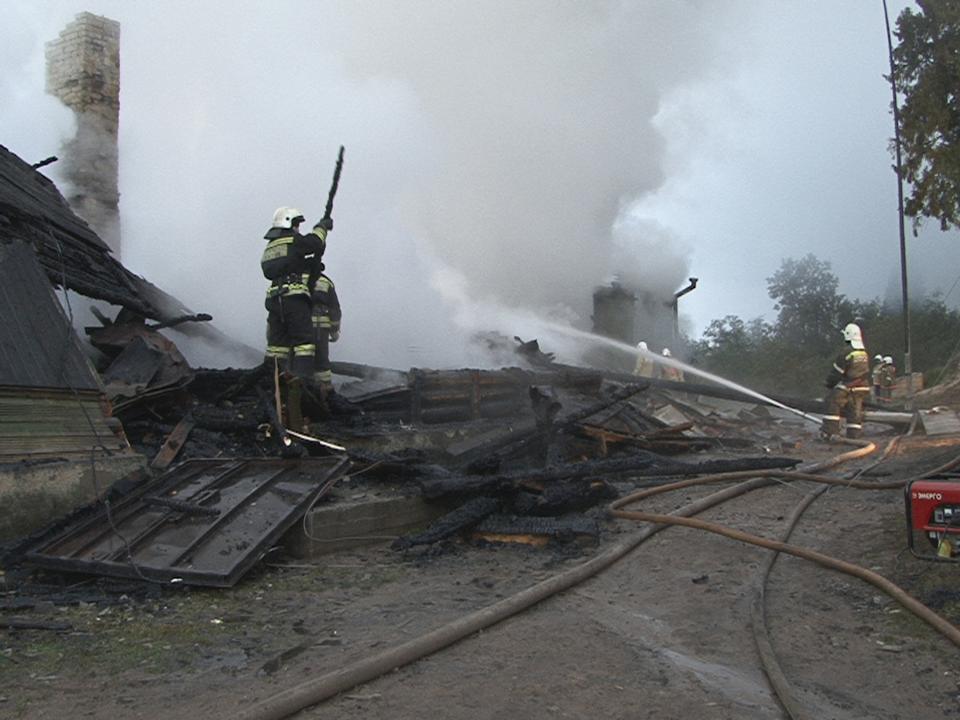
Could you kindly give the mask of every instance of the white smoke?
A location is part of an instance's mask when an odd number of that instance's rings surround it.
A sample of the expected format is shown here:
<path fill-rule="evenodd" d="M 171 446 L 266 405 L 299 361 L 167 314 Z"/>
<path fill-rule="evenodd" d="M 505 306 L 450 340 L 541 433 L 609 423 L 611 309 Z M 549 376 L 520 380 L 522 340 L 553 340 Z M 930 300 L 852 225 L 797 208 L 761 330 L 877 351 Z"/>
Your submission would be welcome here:
<path fill-rule="evenodd" d="M 73 136 L 76 126 L 73 113 L 58 100 L 44 93 L 45 69 L 43 48 L 46 35 L 52 32 L 52 28 L 34 8 L 14 3 L 11 7 L 4 6 L 3 20 L 7 28 L 17 28 L 20 32 L 0 34 L 0 98 L 0 143 L 29 163 L 35 163 L 58 153 L 62 139 Z M 59 179 L 55 163 L 44 168 L 42 172 L 54 179 Z"/>
<path fill-rule="evenodd" d="M 664 140 L 654 123 L 667 95 L 724 65 L 720 41 L 742 12 L 741 3 L 524 1 L 284 2 L 270 6 L 246 2 L 138 4 L 80 0 L 49 4 L 61 10 L 61 26 L 83 9 L 121 21 L 121 203 L 125 263 L 182 299 L 191 309 L 213 313 L 217 325 L 242 341 L 262 347 L 264 322 L 259 255 L 272 212 L 277 205 L 297 205 L 311 222 L 321 215 L 338 145 L 348 147 L 326 262 L 344 307 L 343 339 L 332 348 L 334 357 L 395 367 L 479 363 L 468 337 L 479 328 L 520 335 L 524 317 L 561 317 L 588 328 L 592 290 L 616 275 L 637 287 L 671 292 L 687 280 L 687 249 L 661 227 L 634 219 L 633 205 L 664 180 Z"/>
<path fill-rule="evenodd" d="M 701 72 L 714 35 L 698 5 L 673 3 L 471 2 L 434 3 L 425 0 L 388 6 L 350 16 L 347 32 L 336 40 L 348 68 L 360 78 L 389 76 L 401 80 L 413 93 L 432 131 L 426 161 L 408 184 L 404 200 L 405 217 L 414 233 L 426 240 L 439 259 L 462 272 L 472 298 L 494 298 L 509 305 L 539 309 L 563 302 L 585 317 L 593 288 L 613 273 L 628 273 L 637 287 L 652 282 L 666 286 L 685 277 L 684 253 L 638 230 L 628 213 L 632 202 L 662 183 L 663 140 L 652 124 L 666 92 Z"/>

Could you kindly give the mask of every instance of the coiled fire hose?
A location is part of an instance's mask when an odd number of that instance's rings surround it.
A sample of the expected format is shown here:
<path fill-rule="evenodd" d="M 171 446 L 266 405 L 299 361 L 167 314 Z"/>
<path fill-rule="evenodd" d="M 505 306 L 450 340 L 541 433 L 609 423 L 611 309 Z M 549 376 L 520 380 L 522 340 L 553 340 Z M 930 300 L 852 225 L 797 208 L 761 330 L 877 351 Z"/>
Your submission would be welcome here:
<path fill-rule="evenodd" d="M 700 478 L 699 483 L 751 478 L 683 506 L 670 515 L 650 515 L 618 509 L 652 493 L 648 491 L 632 494 L 615 502 L 610 509 L 615 516 L 636 519 L 640 516 L 658 518 L 629 538 L 618 543 L 588 561 L 534 585 L 512 596 L 480 609 L 418 637 L 277 693 L 230 717 L 242 720 L 279 720 L 408 664 L 439 651 L 473 634 L 519 613 L 596 575 L 624 557 L 658 532 L 719 504 L 760 487 L 768 486 L 782 479 L 810 479 L 860 487 L 843 480 L 825 478 L 813 473 L 873 452 L 875 445 L 871 444 L 839 455 L 825 462 L 805 467 L 806 472 L 792 473 L 781 471 L 750 471 Z M 955 633 L 950 639 L 960 645 L 960 631 L 888 581 L 875 576 L 938 620 L 937 629 Z M 690 480 L 671 484 L 655 490 L 677 489 L 698 483 Z M 805 550 L 778 542 L 780 551 Z M 833 558 L 813 553 L 829 560 Z M 868 487 L 882 487 L 872 483 Z"/>

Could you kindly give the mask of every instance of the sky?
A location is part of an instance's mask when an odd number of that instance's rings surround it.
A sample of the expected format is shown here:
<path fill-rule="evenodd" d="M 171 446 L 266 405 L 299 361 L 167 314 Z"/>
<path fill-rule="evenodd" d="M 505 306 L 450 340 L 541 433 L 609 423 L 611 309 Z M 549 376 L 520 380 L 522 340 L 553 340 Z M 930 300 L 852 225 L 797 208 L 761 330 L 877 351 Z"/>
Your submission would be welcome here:
<path fill-rule="evenodd" d="M 592 288 L 612 280 L 670 295 L 698 276 L 699 287 L 680 301 L 683 329 L 696 339 L 713 318 L 775 316 L 765 282 L 786 258 L 813 254 L 831 263 L 843 293 L 859 299 L 900 298 L 896 182 L 888 146 L 892 130 L 886 42 L 881 0 L 684 0 L 381 1 L 233 1 L 7 0 L 0 42 L 0 142 L 30 163 L 54 153 L 72 130 L 71 112 L 43 92 L 43 47 L 81 10 L 104 15 L 121 22 L 120 184 L 123 262 L 248 344 L 263 348 L 265 316 L 259 257 L 274 208 L 284 204 L 300 208 L 310 224 L 322 215 L 338 146 L 346 145 L 346 160 L 325 261 L 344 308 L 344 328 L 333 357 L 376 365 L 442 367 L 490 363 L 471 338 L 480 330 L 535 338 L 565 359 L 577 359 L 583 343 L 558 327 L 590 328 Z M 929 222 L 918 238 L 908 237 L 909 282 L 914 293 L 940 291 L 956 304 L 960 241 Z M 893 1 L 892 16 L 908 4 Z"/>

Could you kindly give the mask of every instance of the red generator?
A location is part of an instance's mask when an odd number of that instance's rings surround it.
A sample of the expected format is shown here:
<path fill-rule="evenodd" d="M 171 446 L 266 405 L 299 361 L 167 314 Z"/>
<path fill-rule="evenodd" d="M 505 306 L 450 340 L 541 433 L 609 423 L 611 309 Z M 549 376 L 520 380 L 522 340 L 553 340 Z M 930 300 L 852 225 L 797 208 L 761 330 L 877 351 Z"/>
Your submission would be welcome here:
<path fill-rule="evenodd" d="M 906 519 L 909 548 L 914 555 L 922 558 L 957 562 L 960 555 L 960 481 L 922 479 L 909 482 L 905 488 Z M 932 552 L 920 553 L 915 546 L 915 538 L 920 533 L 924 534 L 932 548 Z"/>

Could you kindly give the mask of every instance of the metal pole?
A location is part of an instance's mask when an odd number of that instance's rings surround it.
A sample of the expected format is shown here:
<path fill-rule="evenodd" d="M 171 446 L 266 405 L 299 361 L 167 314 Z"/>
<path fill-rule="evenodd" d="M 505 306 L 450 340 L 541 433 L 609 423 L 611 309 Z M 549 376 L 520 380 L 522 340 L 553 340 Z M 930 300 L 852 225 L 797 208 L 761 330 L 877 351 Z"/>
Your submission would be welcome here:
<path fill-rule="evenodd" d="M 904 219 L 903 183 L 899 112 L 895 74 L 895 65 L 887 2 L 883 0 L 890 69 L 890 81 L 892 92 L 892 104 L 894 120 L 896 167 L 898 185 L 899 234 L 904 338 L 904 370 L 908 378 L 906 407 L 911 410 L 913 402 L 913 385 L 911 355 L 911 341 L 905 232 Z"/>
<path fill-rule="evenodd" d="M 676 345 L 680 336 L 679 326 L 678 305 L 679 298 L 692 291 L 697 287 L 698 278 L 689 277 L 689 285 L 685 288 L 675 293 L 671 305 L 673 316 L 673 344 Z"/>

